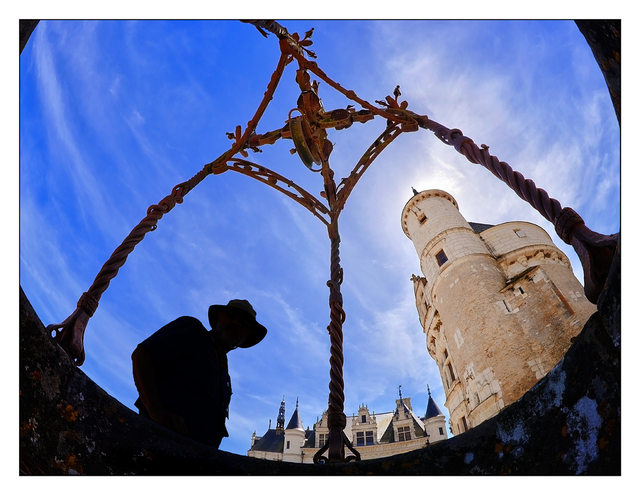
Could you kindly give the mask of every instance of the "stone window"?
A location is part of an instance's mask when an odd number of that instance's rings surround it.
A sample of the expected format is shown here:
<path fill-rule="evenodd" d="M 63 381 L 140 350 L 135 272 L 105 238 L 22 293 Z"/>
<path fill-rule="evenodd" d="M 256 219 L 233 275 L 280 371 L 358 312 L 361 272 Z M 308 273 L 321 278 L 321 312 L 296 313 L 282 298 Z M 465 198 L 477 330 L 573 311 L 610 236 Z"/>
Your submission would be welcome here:
<path fill-rule="evenodd" d="M 366 423 L 366 415 L 362 415 L 361 418 L 361 423 Z"/>
<path fill-rule="evenodd" d="M 452 383 L 455 380 L 455 376 L 451 362 L 448 362 L 446 365 L 450 375 L 450 379 Z"/>
<path fill-rule="evenodd" d="M 372 445 L 374 444 L 373 431 L 366 431 L 365 434 L 366 445 Z"/>
<path fill-rule="evenodd" d="M 466 418 L 465 416 L 462 416 L 461 421 L 461 426 L 462 424 L 461 431 L 461 432 L 465 432 L 469 430 Z"/>
<path fill-rule="evenodd" d="M 287 441 L 286 444 L 286 449 L 290 449 L 290 441 Z"/>
<path fill-rule="evenodd" d="M 416 208 L 418 211 L 413 210 L 413 211 L 417 218 L 421 226 L 422 225 L 427 221 L 427 219 L 426 215 L 423 211 L 416 207 Z"/>
<path fill-rule="evenodd" d="M 404 426 L 406 427 L 399 427 L 398 430 L 398 441 L 406 441 L 411 439 L 409 426 Z"/>
<path fill-rule="evenodd" d="M 439 427 L 439 434 L 442 436 L 444 436 L 444 432 L 442 427 Z"/>
<path fill-rule="evenodd" d="M 328 434 L 319 434 L 318 444 L 317 447 L 321 447 L 325 445 L 327 441 Z"/>
<path fill-rule="evenodd" d="M 365 432 L 356 432 L 356 446 L 372 445 L 374 444 L 373 437 L 373 431 L 367 431 Z"/>
<path fill-rule="evenodd" d="M 447 256 L 446 255 L 443 250 L 440 250 L 436 255 L 436 259 L 438 263 L 438 266 L 441 266 L 445 264 L 448 260 Z"/>

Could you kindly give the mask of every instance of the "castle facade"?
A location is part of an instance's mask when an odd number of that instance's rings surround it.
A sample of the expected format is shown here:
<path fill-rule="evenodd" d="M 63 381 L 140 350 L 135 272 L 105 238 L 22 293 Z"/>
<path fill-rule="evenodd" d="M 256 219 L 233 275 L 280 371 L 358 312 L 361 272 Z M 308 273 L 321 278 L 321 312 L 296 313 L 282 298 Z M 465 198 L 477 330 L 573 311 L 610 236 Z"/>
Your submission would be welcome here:
<path fill-rule="evenodd" d="M 422 275 L 412 277 L 418 314 L 425 335 L 428 352 L 438 365 L 446 397 L 445 406 L 449 409 L 452 434 L 461 433 L 481 423 L 518 399 L 559 362 L 596 307 L 585 298 L 583 287 L 573 273 L 569 260 L 541 227 L 527 222 L 516 221 L 495 225 L 468 223 L 459 211 L 457 202 L 449 193 L 439 190 L 415 192 L 403 209 L 401 221 L 404 232 L 413 243 L 420 261 Z"/>
<path fill-rule="evenodd" d="M 359 408 L 357 415 L 347 416 L 344 432 L 360 455 L 362 460 L 386 457 L 419 449 L 448 438 L 445 417 L 429 393 L 429 397 L 424 416 L 419 416 L 414 413 L 410 397 L 396 399 L 395 409 L 391 412 L 376 413 L 363 404 Z M 246 455 L 250 457 L 279 461 L 303 463 L 313 463 L 313 457 L 327 442 L 329 430 L 327 412 L 314 424 L 313 429 L 304 429 L 297 404 L 289 422 L 285 428 L 285 402 L 283 397 L 280 407 L 275 430 L 270 426 L 264 435 L 257 436 L 255 430 L 251 439 L 251 446 Z"/>

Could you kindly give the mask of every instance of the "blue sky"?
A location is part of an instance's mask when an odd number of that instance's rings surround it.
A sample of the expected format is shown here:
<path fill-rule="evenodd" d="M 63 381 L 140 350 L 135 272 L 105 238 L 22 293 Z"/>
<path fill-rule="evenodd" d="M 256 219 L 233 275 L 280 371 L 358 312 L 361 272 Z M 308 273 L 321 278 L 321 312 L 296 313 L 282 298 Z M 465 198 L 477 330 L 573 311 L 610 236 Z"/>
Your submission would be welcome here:
<path fill-rule="evenodd" d="M 45 325 L 64 321 L 113 251 L 146 214 L 146 210 L 230 147 L 226 133 L 246 124 L 259 104 L 280 53 L 276 37 L 263 38 L 253 26 L 235 21 L 52 21 L 39 24 L 20 59 L 20 283 Z M 137 395 L 132 379 L 130 355 L 140 341 L 177 316 L 192 315 L 206 323 L 207 306 L 238 298 L 249 299 L 269 332 L 263 343 L 251 349 L 234 351 L 228 356 L 234 392 L 223 450 L 245 455 L 254 429 L 260 436 L 275 419 L 284 394 L 289 420 L 298 397 L 303 426 L 311 426 L 327 406 L 329 375 L 328 297 L 329 243 L 325 227 L 308 211 L 279 192 L 232 171 L 206 178 L 143 239 L 106 291 L 85 335 L 86 361 L 81 369 L 116 399 L 132 409 Z M 385 98 L 398 84 L 410 108 L 491 147 L 492 153 L 580 214 L 591 229 L 606 235 L 620 231 L 620 129 L 601 73 L 581 33 L 572 21 L 279 21 L 291 32 L 303 33 L 315 27 L 312 47 L 324 72 L 371 103 Z M 362 402 L 378 413 L 392 410 L 399 385 L 421 415 L 427 404 L 427 386 L 447 417 L 439 372 L 428 354 L 414 303 L 411 275 L 421 273 L 412 242 L 403 234 L 399 216 L 412 190 L 439 188 L 453 194 L 468 221 L 492 224 L 518 219 L 540 224 L 569 256 L 580 281 L 583 273 L 573 249 L 558 239 L 551 224 L 483 167 L 471 163 L 425 130 L 400 136 L 369 168 L 350 196 L 340 220 L 344 308 L 345 414 L 354 414 Z M 338 179 L 347 176 L 364 151 L 385 127 L 378 117 L 373 122 L 330 133 L 334 148 L 330 161 Z M 318 197 L 323 181 L 289 153 L 293 143 L 281 140 L 248 159 L 279 172 Z M 257 131 L 261 133 L 282 127 L 299 94 L 292 63 Z M 321 82 L 319 93 L 326 109 L 343 108 L 352 103 Z"/>

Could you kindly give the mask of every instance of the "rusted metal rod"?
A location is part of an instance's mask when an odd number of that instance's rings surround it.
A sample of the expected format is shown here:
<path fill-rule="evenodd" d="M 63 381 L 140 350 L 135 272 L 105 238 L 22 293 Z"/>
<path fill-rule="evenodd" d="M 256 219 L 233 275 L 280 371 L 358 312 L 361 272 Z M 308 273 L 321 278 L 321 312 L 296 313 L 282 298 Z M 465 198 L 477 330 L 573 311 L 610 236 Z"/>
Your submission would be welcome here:
<path fill-rule="evenodd" d="M 568 207 L 563 208 L 558 200 L 549 197 L 546 191 L 537 187 L 533 181 L 525 178 L 508 164 L 489 154 L 489 147 L 483 144 L 479 148 L 471 138 L 467 137 L 458 129 L 450 129 L 424 116 L 415 115 L 420 127 L 432 131 L 443 143 L 452 146 L 472 163 L 480 164 L 505 183 L 522 199 L 535 208 L 540 214 L 554 225 L 557 234 L 565 242 L 573 247 L 581 262 L 584 273 L 584 288 L 587 299 L 596 305 L 604 286 L 619 238 L 619 234 L 603 235 L 592 231 L 585 224 L 583 219 L 572 209 Z"/>
<path fill-rule="evenodd" d="M 352 190 L 373 161 L 380 155 L 382 151 L 398 137 L 402 132 L 401 128 L 397 125 L 389 125 L 370 147 L 363 155 L 354 168 L 349 176 L 341 181 L 337 190 L 336 211 L 341 211 L 344 207 L 347 200 Z"/>
<path fill-rule="evenodd" d="M 56 333 L 56 339 L 80 367 L 85 359 L 83 340 L 86 326 L 97 307 L 101 296 L 135 247 L 147 233 L 155 229 L 160 218 L 183 200 L 184 196 L 209 174 L 218 174 L 233 170 L 265 183 L 293 199 L 309 210 L 327 226 L 331 247 L 331 276 L 327 283 L 329 290 L 330 323 L 327 328 L 331 340 L 328 410 L 329 433 L 327 442 L 314 456 L 314 462 L 344 462 L 361 458 L 344 432 L 346 424 L 343 367 L 343 325 L 346 319 L 341 292 L 343 270 L 340 264 L 338 218 L 353 188 L 376 157 L 400 134 L 422 128 L 430 130 L 444 143 L 452 146 L 473 163 L 482 164 L 551 222 L 562 240 L 572 245 L 580 258 L 585 274 L 585 293 L 589 300 L 595 303 L 602 289 L 618 239 L 618 235 L 604 236 L 587 229 L 579 215 L 570 208 L 564 208 L 544 191 L 489 153 L 486 145 L 478 147 L 458 129 L 451 129 L 407 109 L 407 101 L 399 102 L 400 91 L 399 86 L 383 101 L 376 101 L 382 108 L 370 104 L 328 77 L 315 63 L 307 60 L 305 56 L 316 57 L 308 48 L 313 30 L 307 32 L 301 41 L 296 32 L 292 35 L 276 21 L 243 21 L 253 24 L 265 37 L 269 31 L 278 37 L 281 54 L 264 96 L 244 131 L 240 125 L 228 136 L 235 141 L 231 148 L 217 159 L 207 164 L 192 179 L 175 187 L 170 195 L 148 209 L 146 216 L 115 251 L 96 277 L 90 289 L 82 295 L 73 314 L 60 324 L 46 327 Z M 303 163 L 312 170 L 322 172 L 327 207 L 306 191 L 280 174 L 235 156 L 239 153 L 246 158 L 247 150 L 258 151 L 259 146 L 275 143 L 280 138 L 291 138 Z M 326 133 L 327 128 L 345 129 L 355 122 L 366 122 L 377 116 L 387 119 L 387 128 L 363 155 L 347 178 L 343 179 L 337 187 L 328 160 L 332 147 Z M 284 127 L 260 135 L 256 134 L 257 125 L 272 98 L 286 66 L 295 59 L 299 66 L 296 79 L 302 91 L 296 109 L 302 116 L 289 119 Z M 317 93 L 317 82 L 310 83 L 309 71 L 349 99 L 359 104 L 364 109 L 356 112 L 351 106 L 325 113 Z M 311 168 L 313 163 L 322 165 L 319 169 Z M 351 451 L 351 455 L 345 455 L 345 447 Z"/>
<path fill-rule="evenodd" d="M 330 377 L 328 407 L 329 444 L 329 461 L 344 459 L 344 449 L 342 439 L 342 433 L 346 425 L 346 417 L 344 413 L 344 403 L 345 399 L 344 390 L 343 367 L 344 362 L 343 351 L 343 333 L 342 326 L 347 317 L 343 309 L 343 301 L 340 287 L 343 279 L 343 272 L 340 262 L 339 252 L 340 238 L 337 231 L 337 223 L 334 223 L 331 241 L 331 278 L 327 283 L 330 289 L 329 301 L 330 313 L 330 324 L 328 328 L 331 343 L 330 352 Z"/>
<path fill-rule="evenodd" d="M 340 239 L 336 217 L 328 230 L 331 242 L 331 277 L 327 284 L 330 289 L 329 301 L 330 311 L 330 323 L 327 328 L 330 336 L 330 375 L 328 407 L 328 423 L 329 431 L 327 443 L 314 455 L 314 463 L 327 462 L 346 462 L 354 460 L 360 460 L 360 455 L 354 448 L 344 432 L 346 424 L 346 416 L 344 412 L 344 404 L 345 400 L 343 370 L 344 361 L 343 352 L 343 324 L 346 319 L 346 314 L 343 308 L 343 300 L 340 288 L 343 280 L 343 270 L 341 266 L 339 253 Z M 345 456 L 345 446 L 351 451 L 351 455 Z M 322 455 L 328 450 L 328 456 Z"/>
<path fill-rule="evenodd" d="M 50 334 L 55 333 L 54 338 L 79 367 L 85 362 L 84 335 L 87 325 L 97 308 L 101 297 L 130 254 L 147 233 L 156 229 L 158 221 L 178 203 L 183 202 L 183 197 L 208 175 L 223 173 L 227 168 L 226 162 L 238 152 L 243 152 L 250 137 L 254 134 L 257 125 L 273 96 L 285 67 L 291 60 L 287 53 L 282 52 L 275 70 L 271 78 L 266 91 L 253 117 L 248 123 L 243 134 L 239 125 L 234 135 L 235 141 L 231 148 L 217 159 L 206 165 L 197 174 L 187 181 L 174 187 L 171 194 L 162 199 L 159 203 L 148 208 L 146 217 L 138 224 L 112 254 L 99 272 L 89 290 L 81 296 L 73 313 L 61 323 L 48 325 L 47 330 Z"/>
<path fill-rule="evenodd" d="M 248 161 L 236 158 L 232 158 L 227 166 L 228 170 L 237 172 L 250 177 L 270 186 L 289 197 L 307 209 L 322 222 L 327 226 L 330 226 L 329 209 L 313 196 L 304 189 L 285 177 L 267 168 Z M 280 183 L 286 184 L 287 188 L 293 189 L 299 194 L 296 194 L 280 185 Z"/>

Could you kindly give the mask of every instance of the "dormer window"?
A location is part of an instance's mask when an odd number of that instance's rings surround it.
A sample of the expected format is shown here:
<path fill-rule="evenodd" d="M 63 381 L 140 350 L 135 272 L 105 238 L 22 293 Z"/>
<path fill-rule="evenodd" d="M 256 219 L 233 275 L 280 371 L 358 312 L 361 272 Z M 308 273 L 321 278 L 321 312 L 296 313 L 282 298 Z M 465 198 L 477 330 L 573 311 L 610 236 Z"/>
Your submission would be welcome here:
<path fill-rule="evenodd" d="M 526 237 L 526 234 L 521 230 L 516 228 L 515 230 L 514 228 L 514 232 L 518 237 L 522 238 Z"/>
<path fill-rule="evenodd" d="M 373 431 L 366 431 L 365 434 L 366 445 L 372 445 L 374 444 L 373 435 Z"/>
<path fill-rule="evenodd" d="M 368 431 L 364 432 L 360 431 L 361 432 L 356 432 L 356 446 L 374 445 L 373 432 L 374 431 Z"/>
<path fill-rule="evenodd" d="M 398 430 L 398 441 L 406 441 L 411 439 L 410 431 L 410 427 L 409 426 L 405 426 L 403 427 L 399 427 Z"/>
<path fill-rule="evenodd" d="M 367 422 L 366 419 L 366 415 L 362 415 L 361 418 L 361 423 L 365 423 Z"/>

